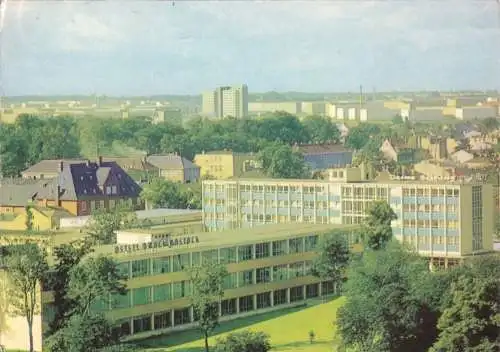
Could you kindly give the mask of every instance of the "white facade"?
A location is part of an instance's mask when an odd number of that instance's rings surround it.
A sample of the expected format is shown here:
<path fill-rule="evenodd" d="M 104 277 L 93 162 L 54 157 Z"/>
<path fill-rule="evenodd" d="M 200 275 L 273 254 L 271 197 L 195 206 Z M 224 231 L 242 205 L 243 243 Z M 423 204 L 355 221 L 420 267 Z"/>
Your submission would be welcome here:
<path fill-rule="evenodd" d="M 248 116 L 248 87 L 244 84 L 239 86 L 229 86 L 219 87 L 213 91 L 210 91 L 203 93 L 203 100 L 202 113 L 207 116 L 212 116 L 220 118 L 230 116 L 240 118 Z"/>

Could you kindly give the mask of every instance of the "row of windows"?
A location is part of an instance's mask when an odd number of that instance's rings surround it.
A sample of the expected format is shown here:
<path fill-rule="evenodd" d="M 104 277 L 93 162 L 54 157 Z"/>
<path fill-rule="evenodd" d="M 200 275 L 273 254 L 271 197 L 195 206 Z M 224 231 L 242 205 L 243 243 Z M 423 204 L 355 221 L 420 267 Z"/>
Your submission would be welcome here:
<path fill-rule="evenodd" d="M 446 220 L 448 221 L 440 220 L 425 220 L 407 219 L 403 219 L 403 227 L 409 228 L 407 227 L 430 228 L 454 229 L 459 228 L 459 222 L 455 220 Z"/>
<path fill-rule="evenodd" d="M 459 197 L 459 189 L 455 188 L 451 189 L 419 188 L 403 188 L 402 192 L 403 196 L 420 196 L 427 197 L 425 196 L 438 197 L 450 196 Z"/>
<path fill-rule="evenodd" d="M 417 236 L 413 235 L 411 236 L 403 236 L 403 242 L 406 243 L 415 245 L 419 244 L 420 245 L 430 245 L 432 242 L 432 245 L 451 245 L 455 246 L 460 244 L 460 240 L 458 236 L 431 236 L 433 237 L 425 236 Z"/>
<path fill-rule="evenodd" d="M 454 204 L 446 204 L 448 205 L 440 204 L 436 204 L 432 205 L 428 204 L 419 204 L 421 205 L 413 204 L 403 204 L 403 211 L 408 212 L 446 212 L 450 213 L 451 212 L 455 212 L 458 210 L 458 206 Z"/>
<path fill-rule="evenodd" d="M 198 252 L 187 253 L 170 256 L 155 258 L 150 258 L 119 263 L 118 267 L 121 273 L 125 276 L 131 278 L 182 271 L 192 266 L 198 266 L 208 263 L 217 262 L 223 264 L 242 262 L 249 260 L 306 252 L 314 251 L 318 244 L 318 235 L 295 238 L 287 240 L 282 240 L 258 243 L 254 245 L 245 245 L 234 247 L 229 247 Z"/>
<path fill-rule="evenodd" d="M 192 293 L 192 283 L 188 280 L 178 282 L 149 286 L 132 289 L 127 290 L 125 295 L 112 295 L 110 299 L 104 298 L 96 302 L 92 308 L 97 311 L 100 311 L 112 309 L 129 308 L 137 306 L 189 297 Z M 272 267 L 267 267 L 232 273 L 228 274 L 225 278 L 223 283 L 224 289 L 230 289 L 252 285 L 277 281 L 282 281 L 304 276 L 309 274 L 311 269 L 311 261 L 293 263 L 288 265 L 280 265 Z"/>
<path fill-rule="evenodd" d="M 318 283 L 266 292 L 241 297 L 222 300 L 220 304 L 219 311 L 221 316 L 229 316 L 253 311 L 297 302 L 322 296 L 334 294 L 334 287 L 333 282 L 329 282 Z M 151 315 L 145 315 L 123 320 L 116 322 L 114 332 L 120 336 L 126 336 L 138 333 L 164 329 L 187 324 L 197 321 L 198 319 L 191 308 L 176 309 L 158 312 Z"/>

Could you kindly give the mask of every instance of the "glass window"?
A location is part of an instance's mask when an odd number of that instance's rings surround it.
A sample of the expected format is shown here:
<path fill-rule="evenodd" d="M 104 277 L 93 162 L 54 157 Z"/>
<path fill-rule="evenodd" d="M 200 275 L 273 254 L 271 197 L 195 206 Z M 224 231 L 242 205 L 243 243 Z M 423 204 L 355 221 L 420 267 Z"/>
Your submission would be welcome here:
<path fill-rule="evenodd" d="M 229 273 L 224 279 L 223 284 L 223 288 L 226 289 L 232 289 L 237 287 L 237 273 Z"/>
<path fill-rule="evenodd" d="M 256 284 L 269 282 L 271 281 L 271 267 L 263 267 L 265 268 L 260 268 L 256 269 Z"/>
<path fill-rule="evenodd" d="M 289 252 L 290 254 L 297 253 L 302 253 L 304 250 L 304 240 L 301 236 L 300 238 L 296 238 L 292 239 L 289 240 Z"/>
<path fill-rule="evenodd" d="M 151 331 L 152 329 L 152 320 L 150 315 L 146 315 L 148 316 L 135 317 L 133 320 L 133 330 L 134 334 L 141 333 L 139 332 Z"/>
<path fill-rule="evenodd" d="M 129 336 L 131 333 L 131 327 L 130 320 L 126 319 L 128 320 L 122 320 L 118 322 L 117 321 L 112 329 L 112 331 L 113 335 L 118 337 Z"/>
<path fill-rule="evenodd" d="M 312 235 L 314 236 L 309 236 L 305 238 L 305 250 L 306 252 L 310 251 L 314 251 L 316 249 L 318 241 L 318 236 L 316 235 Z"/>
<path fill-rule="evenodd" d="M 267 308 L 271 306 L 271 292 L 267 292 L 263 293 L 257 294 L 257 309 L 262 309 Z"/>
<path fill-rule="evenodd" d="M 278 256 L 287 254 L 287 240 L 282 240 L 278 241 L 274 241 L 272 242 L 272 246 L 273 256 Z"/>
<path fill-rule="evenodd" d="M 335 291 L 334 281 L 325 281 L 321 283 L 322 285 L 322 295 L 330 295 L 334 293 Z"/>
<path fill-rule="evenodd" d="M 297 277 L 304 276 L 304 262 L 300 262 L 298 263 L 294 263 L 289 265 L 289 278 L 291 279 Z"/>
<path fill-rule="evenodd" d="M 117 264 L 117 269 L 120 275 L 128 279 L 130 276 L 130 262 L 126 261 L 128 262 L 122 262 Z"/>
<path fill-rule="evenodd" d="M 177 282 L 173 284 L 173 299 L 177 299 L 187 297 L 191 294 L 191 283 L 188 281 L 180 281 L 182 282 Z"/>
<path fill-rule="evenodd" d="M 234 299 L 227 299 L 222 301 L 221 304 L 221 315 L 223 316 L 232 315 L 237 313 L 236 306 L 236 298 L 232 298 Z"/>
<path fill-rule="evenodd" d="M 167 273 L 171 272 L 172 265 L 171 264 L 171 257 L 162 257 L 160 258 L 154 258 L 153 261 L 153 270 L 154 274 L 158 274 Z"/>
<path fill-rule="evenodd" d="M 287 303 L 287 290 L 285 289 L 281 289 L 279 290 L 275 290 L 273 293 L 273 300 L 274 306 L 285 304 Z"/>
<path fill-rule="evenodd" d="M 150 265 L 149 259 L 145 259 L 143 260 L 138 260 L 132 261 L 132 277 L 139 277 L 146 276 L 150 274 Z"/>
<path fill-rule="evenodd" d="M 303 286 L 297 286 L 299 287 L 294 287 L 290 288 L 290 302 L 294 302 L 304 300 L 304 297 Z"/>
<path fill-rule="evenodd" d="M 314 298 L 319 296 L 319 284 L 317 283 L 315 284 L 310 284 L 306 286 L 306 298 Z"/>
<path fill-rule="evenodd" d="M 255 257 L 258 258 L 265 258 L 270 256 L 270 243 L 268 242 L 263 242 L 265 243 L 260 243 L 256 244 L 255 249 Z"/>
<path fill-rule="evenodd" d="M 252 285 L 254 282 L 253 276 L 254 272 L 253 270 L 246 270 L 248 271 L 244 271 L 237 273 L 239 274 L 239 278 L 238 283 L 239 281 L 239 287 L 243 287 L 245 286 Z"/>
<path fill-rule="evenodd" d="M 255 309 L 254 304 L 254 300 L 252 295 L 248 296 L 240 297 L 239 300 L 239 309 L 241 313 L 244 312 L 251 311 Z"/>
<path fill-rule="evenodd" d="M 192 266 L 200 266 L 201 264 L 201 253 L 199 252 L 193 252 L 191 255 L 192 262 Z"/>
<path fill-rule="evenodd" d="M 172 285 L 170 284 L 161 284 L 163 285 L 158 285 L 154 286 L 153 291 L 153 296 L 154 302 L 158 302 L 162 301 L 171 300 L 172 298 Z"/>
<path fill-rule="evenodd" d="M 187 254 L 182 254 L 176 255 L 172 257 L 173 263 L 173 272 L 177 272 L 182 271 L 185 269 L 189 268 L 190 264 L 190 257 L 189 253 L 185 253 Z"/>
<path fill-rule="evenodd" d="M 216 248 L 215 250 L 203 251 L 202 254 L 202 258 L 203 264 L 218 263 L 218 251 Z"/>
<path fill-rule="evenodd" d="M 175 326 L 187 324 L 191 322 L 189 308 L 186 308 L 182 309 L 178 309 L 174 310 L 174 324 Z"/>
<path fill-rule="evenodd" d="M 171 314 L 170 310 L 165 312 L 154 313 L 154 329 L 157 330 L 168 328 L 172 326 L 172 321 Z"/>
<path fill-rule="evenodd" d="M 133 300 L 133 306 L 143 305 L 151 303 L 151 287 L 140 287 L 142 288 L 137 288 L 133 289 L 133 296 L 132 294 Z"/>
<path fill-rule="evenodd" d="M 245 245 L 243 246 L 239 246 L 238 249 L 238 260 L 239 262 L 253 259 L 253 245 Z"/>
<path fill-rule="evenodd" d="M 220 251 L 220 263 L 223 264 L 236 263 L 236 247 L 230 247 L 228 248 L 221 248 Z"/>
<path fill-rule="evenodd" d="M 273 281 L 280 281 L 287 280 L 288 278 L 288 265 L 284 264 L 286 265 L 282 265 L 274 266 L 273 269 Z"/>
<path fill-rule="evenodd" d="M 111 306 L 114 310 L 115 307 L 116 309 L 123 308 L 130 308 L 131 304 L 131 299 L 130 290 L 126 290 L 126 293 L 123 295 L 117 294 L 113 294 L 111 297 Z"/>

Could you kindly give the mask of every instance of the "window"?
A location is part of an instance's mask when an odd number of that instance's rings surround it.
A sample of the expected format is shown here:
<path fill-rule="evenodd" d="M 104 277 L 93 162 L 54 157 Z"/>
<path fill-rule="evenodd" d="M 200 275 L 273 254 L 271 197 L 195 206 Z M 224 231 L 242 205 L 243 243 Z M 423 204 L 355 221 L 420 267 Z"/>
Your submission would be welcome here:
<path fill-rule="evenodd" d="M 223 281 L 223 288 L 226 289 L 232 289 L 237 287 L 237 273 L 228 273 L 230 274 L 226 275 Z"/>
<path fill-rule="evenodd" d="M 172 285 L 170 284 L 164 284 L 160 285 L 157 285 L 153 287 L 153 300 L 154 302 L 158 302 L 170 300 L 172 299 Z"/>
<path fill-rule="evenodd" d="M 223 264 L 236 263 L 236 247 L 231 247 L 229 248 L 221 248 L 220 251 L 220 263 Z"/>
<path fill-rule="evenodd" d="M 124 295 L 116 294 L 111 295 L 111 307 L 112 309 L 129 308 L 131 307 L 131 301 L 130 290 L 126 290 L 126 292 Z"/>
<path fill-rule="evenodd" d="M 171 272 L 172 265 L 171 264 L 171 257 L 162 257 L 160 258 L 154 258 L 153 261 L 153 273 L 156 274 L 160 274 L 167 273 Z"/>
<path fill-rule="evenodd" d="M 117 187 L 116 185 L 112 185 L 111 188 L 111 194 L 115 195 L 116 193 L 117 195 Z"/>
<path fill-rule="evenodd" d="M 237 313 L 236 306 L 236 302 L 237 304 L 236 298 L 232 298 L 234 299 L 227 299 L 222 301 L 221 304 L 221 315 L 223 316 L 232 315 Z"/>
<path fill-rule="evenodd" d="M 303 286 L 300 286 L 296 287 L 290 288 L 290 302 L 294 302 L 304 300 L 304 297 Z"/>
<path fill-rule="evenodd" d="M 294 263 L 289 265 L 289 278 L 291 279 L 297 277 L 304 276 L 304 262 L 300 262 L 298 263 Z"/>
<path fill-rule="evenodd" d="M 173 272 L 177 272 L 186 269 L 190 266 L 190 258 L 189 253 L 185 254 L 182 254 L 176 255 L 172 257 L 173 263 Z"/>
<path fill-rule="evenodd" d="M 287 303 L 287 290 L 285 289 L 281 289 L 273 292 L 273 300 L 274 306 L 285 304 Z"/>
<path fill-rule="evenodd" d="M 128 320 L 123 320 L 117 323 L 113 328 L 113 335 L 120 337 L 127 336 L 131 334 L 131 325 L 129 320 L 127 319 Z"/>
<path fill-rule="evenodd" d="M 271 292 L 267 292 L 263 293 L 257 294 L 257 309 L 262 309 L 267 308 L 271 306 Z"/>
<path fill-rule="evenodd" d="M 287 254 L 287 241 L 285 240 L 279 240 L 281 241 L 276 241 L 272 242 L 273 257 L 274 256 L 278 256 Z"/>
<path fill-rule="evenodd" d="M 81 204 L 81 210 L 82 212 L 86 212 L 87 210 L 87 201 L 83 201 L 79 204 Z"/>
<path fill-rule="evenodd" d="M 297 253 L 302 253 L 304 250 L 304 240 L 301 236 L 300 238 L 296 238 L 292 239 L 289 240 L 289 252 L 290 254 Z"/>
<path fill-rule="evenodd" d="M 117 264 L 117 269 L 120 275 L 121 276 L 128 279 L 130 276 L 130 262 L 122 262 Z"/>
<path fill-rule="evenodd" d="M 111 186 L 106 186 L 105 191 L 106 195 L 111 195 Z"/>
<path fill-rule="evenodd" d="M 173 299 L 177 299 L 187 297 L 191 294 L 191 283 L 188 281 L 183 281 L 179 282 L 173 283 Z"/>
<path fill-rule="evenodd" d="M 138 260 L 132 261 L 132 278 L 146 276 L 150 274 L 150 265 L 149 259 L 146 259 L 142 260 Z"/>
<path fill-rule="evenodd" d="M 318 237 L 317 235 L 313 235 L 305 238 L 305 250 L 306 252 L 315 250 L 318 242 Z"/>
<path fill-rule="evenodd" d="M 151 287 L 140 287 L 142 288 L 137 288 L 133 289 L 133 296 L 132 294 L 133 300 L 133 306 L 143 305 L 151 303 Z"/>
<path fill-rule="evenodd" d="M 319 296 L 319 284 L 315 283 L 317 284 L 310 284 L 306 286 L 306 298 L 314 298 Z"/>
<path fill-rule="evenodd" d="M 189 308 L 186 308 L 182 309 L 178 309 L 174 310 L 174 324 L 175 326 L 187 324 L 191 322 Z"/>
<path fill-rule="evenodd" d="M 239 246 L 238 249 L 238 260 L 239 262 L 253 259 L 253 245 L 246 245 L 244 246 Z"/>
<path fill-rule="evenodd" d="M 172 326 L 172 318 L 170 310 L 165 312 L 154 313 L 154 329 L 157 330 L 168 328 Z"/>
<path fill-rule="evenodd" d="M 202 264 L 218 263 L 218 251 L 216 248 L 215 250 L 203 251 L 202 254 Z"/>
<path fill-rule="evenodd" d="M 284 264 L 284 265 L 273 266 L 273 281 L 280 281 L 287 280 L 288 278 L 288 265 Z"/>
<path fill-rule="evenodd" d="M 238 279 L 239 287 L 243 287 L 245 286 L 252 285 L 254 282 L 253 273 L 255 272 L 252 270 L 246 270 L 248 271 L 243 271 L 238 273 L 239 277 Z"/>
<path fill-rule="evenodd" d="M 321 283 L 322 285 L 322 295 L 330 295 L 335 293 L 335 289 L 334 282 L 332 281 L 325 281 Z"/>
<path fill-rule="evenodd" d="M 255 257 L 258 258 L 265 258 L 270 256 L 270 244 L 269 242 L 265 242 L 263 243 L 259 243 L 255 245 Z"/>
<path fill-rule="evenodd" d="M 199 252 L 194 252 L 191 254 L 192 266 L 200 266 L 201 264 L 201 253 Z"/>
<path fill-rule="evenodd" d="M 271 281 L 271 267 L 263 267 L 265 268 L 260 268 L 256 269 L 256 284 L 269 282 Z"/>
<path fill-rule="evenodd" d="M 254 300 L 252 295 L 248 296 L 240 297 L 239 300 L 239 307 L 240 313 L 251 311 L 255 309 L 254 306 Z"/>

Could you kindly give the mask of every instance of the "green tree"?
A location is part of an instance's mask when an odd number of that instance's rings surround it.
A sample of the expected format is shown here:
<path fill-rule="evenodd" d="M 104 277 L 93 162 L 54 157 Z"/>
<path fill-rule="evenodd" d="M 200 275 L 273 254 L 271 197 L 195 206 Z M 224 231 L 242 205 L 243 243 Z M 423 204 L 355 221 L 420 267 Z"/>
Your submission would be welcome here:
<path fill-rule="evenodd" d="M 440 332 L 438 340 L 433 346 L 432 351 L 440 352 L 453 351 L 500 351 L 500 308 L 499 304 L 500 284 L 498 277 L 484 278 L 477 278 L 462 276 L 457 282 L 453 284 L 451 289 L 453 293 L 451 304 L 444 310 L 442 315 L 439 319 L 438 326 Z"/>
<path fill-rule="evenodd" d="M 323 236 L 318 249 L 318 256 L 314 259 L 311 271 L 311 274 L 323 280 L 332 280 L 337 288 L 342 283 L 347 268 L 350 261 L 350 252 L 348 244 L 344 234 L 334 232 L 334 233 Z"/>
<path fill-rule="evenodd" d="M 248 330 L 229 334 L 224 338 L 217 339 L 216 352 L 267 352 L 271 350 L 270 336 L 264 332 L 256 332 Z"/>
<path fill-rule="evenodd" d="M 83 239 L 69 243 L 63 244 L 54 248 L 53 253 L 55 260 L 55 266 L 49 281 L 51 289 L 54 294 L 54 303 L 55 311 L 54 318 L 49 325 L 50 329 L 49 334 L 52 334 L 64 326 L 67 320 L 77 307 L 77 302 L 68 296 L 68 292 L 70 280 L 70 273 L 73 268 L 77 266 L 86 255 L 92 252 L 91 241 L 87 239 Z"/>
<path fill-rule="evenodd" d="M 21 316 L 25 318 L 28 326 L 29 351 L 34 352 L 33 328 L 34 316 L 39 313 L 41 307 L 38 304 L 39 299 L 40 285 L 48 270 L 47 255 L 45 251 L 36 245 L 28 244 L 19 246 L 11 246 L 9 249 L 10 252 L 7 259 L 7 272 L 9 281 L 8 292 L 9 305 L 11 312 L 14 316 Z"/>
<path fill-rule="evenodd" d="M 346 147 L 351 148 L 355 150 L 361 150 L 366 144 L 372 138 L 380 133 L 380 128 L 376 125 L 364 123 L 352 128 L 351 128 L 345 142 Z"/>
<path fill-rule="evenodd" d="M 138 224 L 137 217 L 135 212 L 125 207 L 118 207 L 113 209 L 98 209 L 94 210 L 85 228 L 85 230 L 95 244 L 108 244 L 115 243 L 116 235 L 116 230 L 131 228 Z"/>
<path fill-rule="evenodd" d="M 160 208 L 164 208 L 183 209 L 187 208 L 187 201 L 184 194 L 182 194 L 179 184 L 171 181 L 159 178 L 157 178 L 152 180 L 149 184 L 145 185 L 141 193 L 141 197 L 146 203 L 147 207 Z"/>
<path fill-rule="evenodd" d="M 190 276 L 193 287 L 193 293 L 191 299 L 191 303 L 193 307 L 194 313 L 198 319 L 197 321 L 199 328 L 203 334 L 205 345 L 205 351 L 209 352 L 208 338 L 210 334 L 219 324 L 219 305 L 224 294 L 223 284 L 224 280 L 228 273 L 226 268 L 219 264 L 212 263 L 201 266 L 197 266 L 190 268 Z"/>
<path fill-rule="evenodd" d="M 33 230 L 33 213 L 30 206 L 29 205 L 25 207 L 26 219 L 25 224 L 26 228 L 26 232 L 27 230 L 29 232 Z"/>
<path fill-rule="evenodd" d="M 385 247 L 387 243 L 389 243 L 392 238 L 392 231 L 391 222 L 397 218 L 396 214 L 387 202 L 383 201 L 374 201 L 368 209 L 364 225 L 364 233 L 363 231 L 365 246 L 374 250 L 379 250 Z"/>
<path fill-rule="evenodd" d="M 306 117 L 302 122 L 309 141 L 315 143 L 325 143 L 329 142 L 334 143 L 339 143 L 340 139 L 340 132 L 335 124 L 328 118 L 314 115 Z"/>
<path fill-rule="evenodd" d="M 92 305 L 102 299 L 106 300 L 109 294 L 125 294 L 126 290 L 122 280 L 126 279 L 119 272 L 115 262 L 111 258 L 102 256 L 90 257 L 86 258 L 70 270 L 70 279 L 68 287 L 68 298 L 76 302 L 76 307 L 73 313 L 84 317 L 90 315 Z"/>
<path fill-rule="evenodd" d="M 303 155 L 299 152 L 295 151 L 289 146 L 277 143 L 272 143 L 265 146 L 258 156 L 267 175 L 274 178 L 283 178 L 296 179 L 305 178 L 307 174 L 307 169 L 305 164 Z"/>

